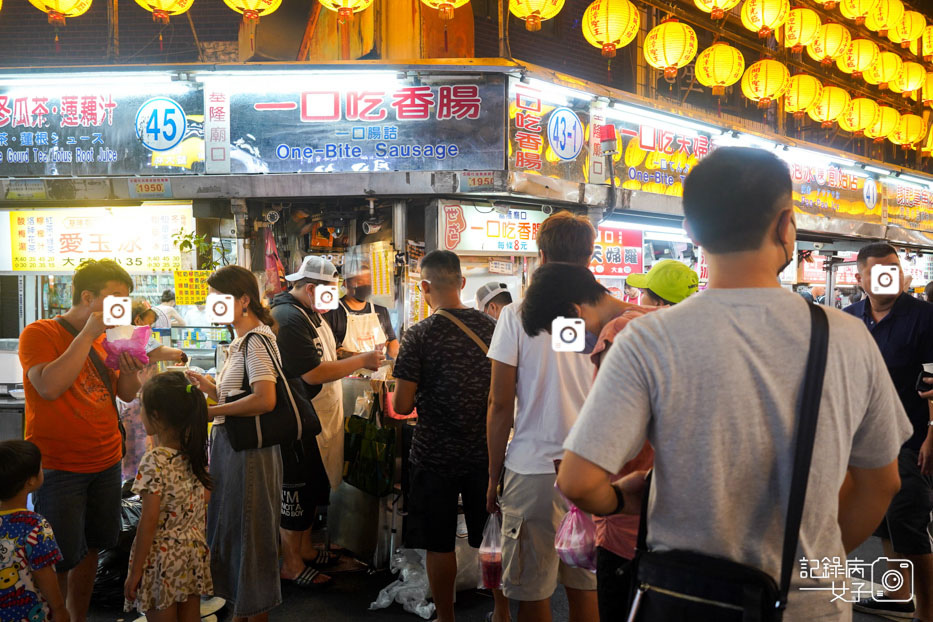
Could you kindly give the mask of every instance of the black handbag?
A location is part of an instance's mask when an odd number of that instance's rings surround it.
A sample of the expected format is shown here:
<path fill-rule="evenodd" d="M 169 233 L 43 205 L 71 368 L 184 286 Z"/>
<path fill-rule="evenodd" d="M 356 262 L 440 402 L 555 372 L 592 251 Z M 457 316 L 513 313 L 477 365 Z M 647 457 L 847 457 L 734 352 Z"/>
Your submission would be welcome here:
<path fill-rule="evenodd" d="M 786 607 L 791 575 L 797 548 L 820 404 L 828 349 L 828 321 L 822 308 L 811 303 L 811 340 L 805 375 L 794 459 L 790 496 L 783 543 L 780 584 L 760 569 L 726 559 L 684 550 L 661 552 L 648 551 L 646 544 L 648 495 L 650 488 L 650 474 L 643 499 L 636 554 L 634 561 L 636 577 L 627 622 L 781 622 Z"/>
<path fill-rule="evenodd" d="M 278 358 L 268 343 L 266 337 L 256 333 L 250 333 L 245 336 L 243 343 L 244 368 L 243 381 L 243 392 L 225 401 L 228 403 L 252 394 L 245 361 L 250 337 L 259 336 L 276 368 L 277 375 L 276 386 L 276 404 L 273 410 L 257 416 L 229 416 L 225 418 L 224 425 L 232 448 L 237 451 L 262 448 L 293 443 L 305 437 L 310 438 L 320 433 L 322 429 L 320 421 L 306 394 L 301 378 L 287 379 Z"/>

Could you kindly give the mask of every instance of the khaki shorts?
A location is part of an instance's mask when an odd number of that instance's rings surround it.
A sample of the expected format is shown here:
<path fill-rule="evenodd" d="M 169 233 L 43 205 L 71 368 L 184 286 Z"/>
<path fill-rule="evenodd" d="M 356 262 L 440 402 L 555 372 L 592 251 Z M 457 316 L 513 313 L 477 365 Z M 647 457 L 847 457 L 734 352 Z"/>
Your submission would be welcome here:
<path fill-rule="evenodd" d="M 540 601 L 551 597 L 559 582 L 568 588 L 580 590 L 596 590 L 596 576 L 593 572 L 565 565 L 558 557 L 554 544 L 557 528 L 568 509 L 555 487 L 556 474 L 523 475 L 506 470 L 500 504 L 503 522 L 503 590 L 507 598 L 520 601 Z"/>

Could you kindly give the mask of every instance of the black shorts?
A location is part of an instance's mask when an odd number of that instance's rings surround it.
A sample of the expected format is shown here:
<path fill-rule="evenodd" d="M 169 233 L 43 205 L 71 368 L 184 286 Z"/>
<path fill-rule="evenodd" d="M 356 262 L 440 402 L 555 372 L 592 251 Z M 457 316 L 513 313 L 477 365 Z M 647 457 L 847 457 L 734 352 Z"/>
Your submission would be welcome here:
<path fill-rule="evenodd" d="M 446 553 L 454 551 L 457 535 L 458 509 L 458 498 L 462 495 L 463 509 L 468 531 L 468 541 L 471 547 L 478 548 L 482 542 L 483 532 L 488 515 L 486 511 L 487 471 L 483 470 L 461 475 L 446 475 L 429 468 L 411 465 L 410 486 L 406 505 L 408 514 L 406 518 L 405 543 L 408 548 L 426 549 L 431 552 Z"/>
<path fill-rule="evenodd" d="M 930 532 L 931 522 L 931 512 L 933 512 L 933 478 L 923 475 L 918 464 L 918 451 L 906 448 L 902 448 L 898 457 L 898 469 L 901 480 L 901 489 L 892 500 L 884 520 L 874 534 L 890 541 L 896 554 L 920 555 L 933 553 L 933 537 Z"/>
<path fill-rule="evenodd" d="M 280 524 L 282 528 L 291 531 L 304 531 L 311 528 L 314 520 L 314 508 L 329 505 L 330 483 L 321 456 L 316 439 L 312 439 L 281 448 L 283 467 L 283 486 L 281 498 L 281 513 Z"/>

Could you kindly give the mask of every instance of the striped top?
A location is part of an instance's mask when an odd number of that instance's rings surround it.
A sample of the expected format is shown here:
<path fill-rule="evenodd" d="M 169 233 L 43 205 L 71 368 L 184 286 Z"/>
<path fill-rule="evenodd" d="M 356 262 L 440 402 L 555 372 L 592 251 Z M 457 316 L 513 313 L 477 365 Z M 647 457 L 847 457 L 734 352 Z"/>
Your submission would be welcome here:
<path fill-rule="evenodd" d="M 245 357 L 241 350 L 245 336 L 251 333 L 259 333 L 264 336 L 266 343 L 281 363 L 281 358 L 276 342 L 276 338 L 271 328 L 264 324 L 260 325 L 234 340 L 231 344 L 223 367 L 218 376 L 217 382 L 219 403 L 224 405 L 228 396 L 234 396 L 242 393 L 242 386 L 245 371 L 251 385 L 259 381 L 276 381 L 277 377 L 276 367 L 267 350 L 259 340 L 264 337 L 250 339 L 249 347 Z M 226 417 L 220 416 L 213 420 L 213 425 L 219 425 L 224 423 Z"/>

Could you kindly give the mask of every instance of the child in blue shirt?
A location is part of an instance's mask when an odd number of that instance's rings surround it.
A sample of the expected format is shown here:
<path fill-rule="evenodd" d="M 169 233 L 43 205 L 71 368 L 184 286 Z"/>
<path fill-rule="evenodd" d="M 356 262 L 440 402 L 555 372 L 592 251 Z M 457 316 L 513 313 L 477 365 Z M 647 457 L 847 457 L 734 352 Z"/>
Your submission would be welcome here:
<path fill-rule="evenodd" d="M 19 440 L 0 442 L 0 622 L 47 622 L 70 622 L 54 566 L 63 559 L 49 524 L 41 515 L 27 510 L 27 496 L 42 486 L 41 452 L 32 442 Z"/>

